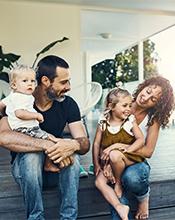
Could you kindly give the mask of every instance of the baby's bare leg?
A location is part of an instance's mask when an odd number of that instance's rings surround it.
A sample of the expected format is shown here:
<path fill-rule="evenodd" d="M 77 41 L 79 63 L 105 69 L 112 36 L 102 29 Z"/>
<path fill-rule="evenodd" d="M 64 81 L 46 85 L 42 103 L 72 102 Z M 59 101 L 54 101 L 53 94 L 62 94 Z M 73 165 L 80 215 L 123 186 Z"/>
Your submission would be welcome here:
<path fill-rule="evenodd" d="M 59 167 L 52 162 L 48 157 L 47 155 L 45 159 L 44 169 L 45 171 L 50 172 L 59 172 L 60 171 Z"/>

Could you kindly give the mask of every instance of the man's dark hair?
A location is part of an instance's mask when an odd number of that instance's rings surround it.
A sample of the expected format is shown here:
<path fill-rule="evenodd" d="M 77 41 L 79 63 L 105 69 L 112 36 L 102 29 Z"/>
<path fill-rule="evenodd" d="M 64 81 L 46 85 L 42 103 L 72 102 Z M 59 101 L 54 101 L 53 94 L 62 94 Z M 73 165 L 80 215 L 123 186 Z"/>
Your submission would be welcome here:
<path fill-rule="evenodd" d="M 36 78 L 39 85 L 41 83 L 41 79 L 43 76 L 47 76 L 52 82 L 56 76 L 56 68 L 59 67 L 65 68 L 68 69 L 69 67 L 68 63 L 63 59 L 57 56 L 51 55 L 50 55 L 41 59 L 38 63 L 36 73 Z"/>

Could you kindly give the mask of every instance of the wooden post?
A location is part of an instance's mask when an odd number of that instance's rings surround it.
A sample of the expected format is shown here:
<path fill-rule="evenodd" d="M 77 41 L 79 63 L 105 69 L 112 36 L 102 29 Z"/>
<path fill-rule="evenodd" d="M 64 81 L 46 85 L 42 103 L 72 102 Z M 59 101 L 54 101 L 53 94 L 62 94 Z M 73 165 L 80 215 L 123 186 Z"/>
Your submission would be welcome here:
<path fill-rule="evenodd" d="M 138 68 L 139 72 L 138 70 L 139 74 L 139 83 L 141 83 L 144 79 L 144 64 L 143 60 L 144 62 L 143 58 L 144 60 L 143 53 L 143 41 L 140 41 L 138 45 Z"/>

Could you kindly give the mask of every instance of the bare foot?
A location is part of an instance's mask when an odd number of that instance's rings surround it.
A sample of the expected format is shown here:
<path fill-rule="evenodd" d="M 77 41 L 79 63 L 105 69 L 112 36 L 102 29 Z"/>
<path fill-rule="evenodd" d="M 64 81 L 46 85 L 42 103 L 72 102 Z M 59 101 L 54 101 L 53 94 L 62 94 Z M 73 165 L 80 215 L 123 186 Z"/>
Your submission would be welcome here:
<path fill-rule="evenodd" d="M 44 169 L 46 172 L 59 172 L 60 171 L 59 167 L 53 164 L 45 164 Z"/>
<path fill-rule="evenodd" d="M 118 204 L 116 208 L 116 210 L 122 220 L 128 220 L 129 208 L 129 206 L 121 204 Z"/>
<path fill-rule="evenodd" d="M 146 197 L 143 201 L 139 202 L 138 209 L 136 214 L 135 219 L 140 220 L 148 219 L 149 215 L 149 197 Z"/>
<path fill-rule="evenodd" d="M 118 198 L 121 198 L 122 194 L 122 185 L 118 182 L 116 182 L 115 185 L 114 190 Z"/>

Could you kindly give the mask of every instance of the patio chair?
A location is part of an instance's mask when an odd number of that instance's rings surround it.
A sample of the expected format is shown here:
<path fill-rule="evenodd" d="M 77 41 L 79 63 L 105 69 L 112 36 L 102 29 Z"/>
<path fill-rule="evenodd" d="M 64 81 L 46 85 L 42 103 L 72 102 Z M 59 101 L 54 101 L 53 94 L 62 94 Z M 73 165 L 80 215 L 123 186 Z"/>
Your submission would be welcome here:
<path fill-rule="evenodd" d="M 74 99 L 78 104 L 80 109 L 81 115 L 81 117 L 85 126 L 87 134 L 89 135 L 86 122 L 86 118 L 88 114 L 98 102 L 100 99 L 102 95 L 102 85 L 96 82 L 91 82 L 89 83 L 84 83 L 72 88 L 72 89 L 69 93 L 70 96 L 74 98 Z"/>
<path fill-rule="evenodd" d="M 88 114 L 98 102 L 100 99 L 102 95 L 102 85 L 96 82 L 91 82 L 89 83 L 84 83 L 73 88 L 72 89 L 69 94 L 70 96 L 74 98 L 74 99 L 78 104 L 80 109 L 81 115 L 87 134 L 88 138 L 89 136 L 89 134 L 86 121 L 86 118 Z M 84 167 L 80 164 L 80 177 L 87 177 L 89 172 L 89 171 L 87 172 Z"/>

